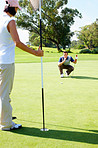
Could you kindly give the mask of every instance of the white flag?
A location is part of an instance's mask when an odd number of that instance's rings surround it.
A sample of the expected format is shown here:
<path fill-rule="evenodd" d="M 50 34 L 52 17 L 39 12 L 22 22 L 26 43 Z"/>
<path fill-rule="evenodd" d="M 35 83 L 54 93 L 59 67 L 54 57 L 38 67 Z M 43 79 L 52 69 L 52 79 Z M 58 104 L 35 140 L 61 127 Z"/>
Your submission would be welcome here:
<path fill-rule="evenodd" d="M 36 11 L 39 7 L 39 0 L 30 0 L 31 3 L 34 10 Z"/>

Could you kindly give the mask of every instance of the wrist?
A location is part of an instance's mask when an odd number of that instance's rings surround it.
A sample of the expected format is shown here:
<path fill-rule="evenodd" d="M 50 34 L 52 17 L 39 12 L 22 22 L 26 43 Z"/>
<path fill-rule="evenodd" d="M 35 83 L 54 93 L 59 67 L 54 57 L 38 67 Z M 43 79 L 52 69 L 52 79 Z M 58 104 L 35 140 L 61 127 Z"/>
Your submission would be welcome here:
<path fill-rule="evenodd" d="M 64 61 L 62 62 L 63 64 L 66 60 L 65 58 Z"/>

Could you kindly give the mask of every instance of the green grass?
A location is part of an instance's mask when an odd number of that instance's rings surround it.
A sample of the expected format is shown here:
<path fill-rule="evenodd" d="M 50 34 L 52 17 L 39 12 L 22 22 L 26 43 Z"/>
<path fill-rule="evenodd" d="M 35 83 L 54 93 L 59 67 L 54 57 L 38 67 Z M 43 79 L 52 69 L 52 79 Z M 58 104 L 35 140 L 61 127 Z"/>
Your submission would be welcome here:
<path fill-rule="evenodd" d="M 16 123 L 21 123 L 24 128 L 10 132 L 4 131 L 0 131 L 0 148 L 34 148 L 97 148 L 98 146 L 98 88 L 98 55 L 80 55 L 77 65 L 75 66 L 75 70 L 71 77 L 67 78 L 60 78 L 59 71 L 57 66 L 57 62 L 60 55 L 59 53 L 45 53 L 44 61 L 43 66 L 44 86 L 45 106 L 45 115 L 46 127 L 50 129 L 48 132 L 41 132 L 42 125 L 41 90 L 41 67 L 39 62 L 40 58 L 35 57 L 31 58 L 31 55 L 27 55 L 23 52 L 18 52 L 17 50 L 16 57 L 16 66 L 15 64 L 16 69 L 13 90 L 11 94 L 13 110 L 13 116 L 17 116 Z M 56 61 L 50 62 L 52 56 L 54 55 Z M 23 54 L 26 60 L 22 63 L 23 59 Z M 18 59 L 18 54 L 20 55 Z M 74 56 L 76 54 L 71 54 Z"/>
<path fill-rule="evenodd" d="M 16 49 L 15 53 L 16 51 L 15 62 L 18 63 L 38 63 L 40 62 L 40 58 L 35 56 L 31 55 L 30 54 L 25 52 L 20 49 L 16 48 Z M 60 56 L 62 56 L 63 53 L 58 53 L 56 48 L 47 48 L 43 47 L 44 53 L 43 62 L 56 62 L 58 61 Z M 73 56 L 74 59 L 75 57 L 75 55 L 78 54 L 79 61 L 80 60 L 98 60 L 98 54 L 80 54 L 77 52 L 76 51 L 78 50 L 71 50 L 74 52 L 69 55 Z"/>

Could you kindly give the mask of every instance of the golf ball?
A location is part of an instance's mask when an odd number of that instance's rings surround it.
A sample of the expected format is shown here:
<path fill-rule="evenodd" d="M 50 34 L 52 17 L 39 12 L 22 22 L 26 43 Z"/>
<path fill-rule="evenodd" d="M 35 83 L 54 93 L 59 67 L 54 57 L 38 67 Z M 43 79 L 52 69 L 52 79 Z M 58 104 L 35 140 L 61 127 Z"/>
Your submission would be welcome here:
<path fill-rule="evenodd" d="M 63 84 L 63 82 L 60 83 Z"/>

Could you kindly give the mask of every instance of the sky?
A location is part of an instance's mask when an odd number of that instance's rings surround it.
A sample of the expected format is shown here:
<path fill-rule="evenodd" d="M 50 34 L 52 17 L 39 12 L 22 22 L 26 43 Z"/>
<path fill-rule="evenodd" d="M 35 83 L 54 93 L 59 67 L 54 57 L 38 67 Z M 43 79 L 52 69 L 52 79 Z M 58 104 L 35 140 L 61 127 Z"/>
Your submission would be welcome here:
<path fill-rule="evenodd" d="M 67 3 L 66 7 L 76 9 L 81 13 L 83 18 L 81 19 L 77 17 L 76 16 L 74 25 L 72 25 L 71 30 L 72 31 L 80 30 L 80 27 L 82 27 L 86 25 L 88 25 L 94 22 L 95 22 L 98 17 L 98 0 L 68 0 L 68 5 Z M 18 33 L 21 41 L 24 43 L 28 42 L 29 36 L 28 31 L 26 30 L 18 29 Z M 0 15 L 2 15 L 5 4 L 5 0 L 0 0 Z M 72 40 L 76 40 L 77 39 L 75 35 L 74 35 L 72 39 Z"/>

